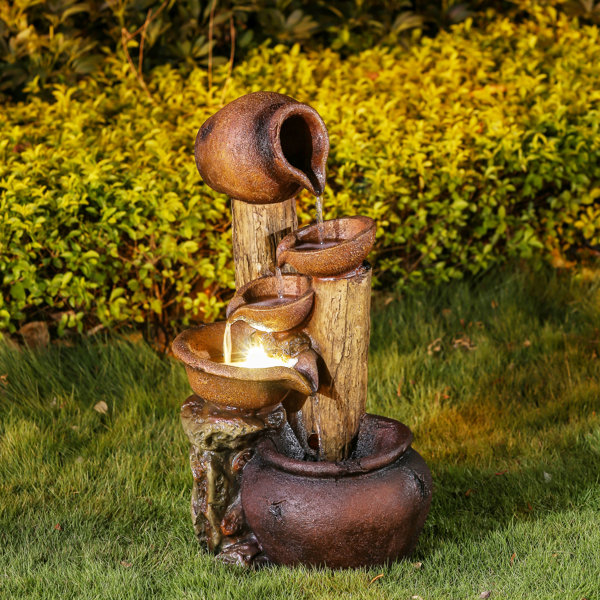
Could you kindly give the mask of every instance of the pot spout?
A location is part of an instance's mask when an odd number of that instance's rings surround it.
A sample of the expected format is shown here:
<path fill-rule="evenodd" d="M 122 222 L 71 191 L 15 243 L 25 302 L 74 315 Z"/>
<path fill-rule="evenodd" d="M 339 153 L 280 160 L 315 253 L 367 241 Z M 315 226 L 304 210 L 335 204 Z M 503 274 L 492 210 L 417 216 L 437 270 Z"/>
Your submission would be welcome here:
<path fill-rule="evenodd" d="M 273 159 L 277 171 L 282 178 L 289 177 L 316 196 L 323 195 L 326 179 L 326 165 L 329 149 L 329 141 L 327 131 L 321 118 L 313 108 L 304 104 L 296 103 L 281 106 L 273 116 L 270 132 L 270 138 L 274 153 Z"/>

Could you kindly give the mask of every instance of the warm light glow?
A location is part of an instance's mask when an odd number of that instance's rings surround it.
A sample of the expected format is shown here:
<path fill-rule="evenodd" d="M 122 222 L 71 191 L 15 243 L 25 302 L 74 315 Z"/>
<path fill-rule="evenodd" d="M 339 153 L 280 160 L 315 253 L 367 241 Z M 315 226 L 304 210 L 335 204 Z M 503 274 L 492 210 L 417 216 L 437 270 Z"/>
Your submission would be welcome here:
<path fill-rule="evenodd" d="M 267 354 L 262 346 L 251 346 L 246 355 L 245 360 L 236 362 L 228 363 L 232 366 L 257 369 L 258 368 L 265 368 L 278 366 L 293 367 L 297 362 L 297 358 L 282 359 L 270 356 Z"/>

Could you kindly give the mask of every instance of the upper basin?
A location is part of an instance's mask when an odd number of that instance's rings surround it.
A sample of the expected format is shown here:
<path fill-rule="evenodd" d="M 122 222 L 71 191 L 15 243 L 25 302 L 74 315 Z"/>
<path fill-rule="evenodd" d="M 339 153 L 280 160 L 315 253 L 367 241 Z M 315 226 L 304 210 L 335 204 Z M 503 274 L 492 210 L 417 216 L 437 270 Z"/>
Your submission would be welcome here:
<path fill-rule="evenodd" d="M 279 265 L 288 264 L 295 268 L 300 273 L 316 277 L 332 277 L 351 272 L 362 264 L 374 244 L 376 232 L 376 225 L 372 218 L 361 216 L 352 216 L 326 221 L 320 225 L 314 224 L 300 229 L 287 235 L 279 244 L 277 250 L 277 260 Z"/>
<path fill-rule="evenodd" d="M 280 281 L 274 276 L 261 277 L 250 282 L 241 288 L 230 302 L 226 313 L 229 321 L 243 320 L 256 329 L 263 331 L 281 332 L 290 330 L 300 325 L 306 318 L 310 312 L 313 305 L 314 292 L 311 286 L 311 279 L 305 275 L 291 274 L 283 274 Z"/>
<path fill-rule="evenodd" d="M 194 392 L 205 400 L 224 407 L 249 412 L 253 412 L 278 404 L 283 401 L 291 390 L 307 396 L 315 392 L 318 384 L 294 368 L 287 366 L 273 366 L 261 368 L 248 368 L 223 363 L 223 339 L 226 323 L 220 322 L 204 325 L 186 330 L 177 336 L 172 345 L 174 355 L 185 364 L 189 382 Z M 240 321 L 231 326 L 233 362 L 239 360 L 245 355 L 252 330 L 248 325 Z M 316 356 L 312 350 L 307 350 L 307 356 L 298 356 L 297 366 L 309 372 L 313 372 L 312 368 L 306 369 L 306 362 L 316 362 Z"/>

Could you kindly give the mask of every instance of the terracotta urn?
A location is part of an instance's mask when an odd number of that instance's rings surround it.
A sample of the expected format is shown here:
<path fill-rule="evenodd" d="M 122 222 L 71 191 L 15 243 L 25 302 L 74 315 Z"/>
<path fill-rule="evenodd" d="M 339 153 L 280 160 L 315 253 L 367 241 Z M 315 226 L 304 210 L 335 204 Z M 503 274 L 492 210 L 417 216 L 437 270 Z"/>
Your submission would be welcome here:
<path fill-rule="evenodd" d="M 421 456 L 411 448 L 412 433 L 406 426 L 392 419 L 366 414 L 362 419 L 355 451 L 349 460 L 338 462 L 312 462 L 291 458 L 274 438 L 267 438 L 258 444 L 255 455 L 245 468 L 242 478 L 241 495 L 244 514 L 264 553 L 273 563 L 289 565 L 301 564 L 342 568 L 383 564 L 408 555 L 414 548 L 430 507 L 432 488 L 431 473 Z"/>
<path fill-rule="evenodd" d="M 315 109 L 292 98 L 273 92 L 253 92 L 229 103 L 206 121 L 198 131 L 195 148 L 196 164 L 203 179 L 211 187 L 236 199 L 258 204 L 269 204 L 293 198 L 303 187 L 316 195 L 322 194 L 325 186 L 325 165 L 329 151 L 329 139 L 325 125 Z"/>
<path fill-rule="evenodd" d="M 272 92 L 255 92 L 241 97 L 225 106 L 206 121 L 198 132 L 195 144 L 195 155 L 197 167 L 204 181 L 212 188 L 229 196 L 249 203 L 266 204 L 279 202 L 292 198 L 304 187 L 317 196 L 322 194 L 325 184 L 325 167 L 329 149 L 329 141 L 326 128 L 319 114 L 311 107 L 288 96 Z"/>

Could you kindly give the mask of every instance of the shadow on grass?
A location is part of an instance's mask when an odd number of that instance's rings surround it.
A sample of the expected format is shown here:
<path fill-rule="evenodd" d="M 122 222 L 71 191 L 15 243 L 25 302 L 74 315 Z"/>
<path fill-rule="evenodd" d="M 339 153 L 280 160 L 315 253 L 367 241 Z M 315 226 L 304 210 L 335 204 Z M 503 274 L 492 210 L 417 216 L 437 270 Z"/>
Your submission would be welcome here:
<path fill-rule="evenodd" d="M 577 445 L 556 450 L 565 454 L 560 460 L 540 460 L 527 467 L 518 466 L 512 471 L 494 471 L 469 467 L 447 467 L 444 463 L 430 462 L 435 486 L 431 511 L 418 547 L 419 556 L 425 556 L 443 541 L 462 542 L 469 538 L 475 541 L 498 529 L 504 529 L 511 523 L 532 521 L 545 518 L 552 513 L 587 508 L 600 510 L 600 492 L 598 468 L 600 453 L 591 443 L 583 442 Z"/>
<path fill-rule="evenodd" d="M 476 281 L 456 283 L 399 298 L 390 296 L 376 300 L 369 370 L 370 410 L 405 421 L 415 431 L 415 446 L 432 468 L 435 488 L 431 511 L 417 550 L 422 557 L 444 541 L 477 540 L 512 523 L 540 520 L 552 513 L 581 508 L 600 508 L 600 358 L 600 277 L 585 280 L 576 275 L 508 269 L 506 273 L 496 272 Z"/>

